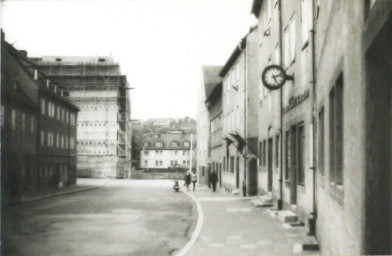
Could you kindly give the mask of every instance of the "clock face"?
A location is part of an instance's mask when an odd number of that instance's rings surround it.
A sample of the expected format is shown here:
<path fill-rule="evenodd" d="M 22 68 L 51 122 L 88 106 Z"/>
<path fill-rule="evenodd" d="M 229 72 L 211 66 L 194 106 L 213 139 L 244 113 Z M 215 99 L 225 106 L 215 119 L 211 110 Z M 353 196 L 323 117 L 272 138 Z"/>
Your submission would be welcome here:
<path fill-rule="evenodd" d="M 285 72 L 280 66 L 276 65 L 270 65 L 265 68 L 262 74 L 262 79 L 264 86 L 271 90 L 278 89 L 284 84 L 286 80 L 286 76 Z"/>

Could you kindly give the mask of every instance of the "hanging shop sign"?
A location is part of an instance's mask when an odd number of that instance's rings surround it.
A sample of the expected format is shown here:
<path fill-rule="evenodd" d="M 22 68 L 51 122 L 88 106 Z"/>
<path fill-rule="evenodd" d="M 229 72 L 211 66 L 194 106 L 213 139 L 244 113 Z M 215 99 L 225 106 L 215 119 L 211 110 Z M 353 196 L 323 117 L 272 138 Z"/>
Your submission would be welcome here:
<path fill-rule="evenodd" d="M 280 88 L 284 85 L 287 80 L 293 81 L 295 76 L 287 75 L 285 71 L 281 66 L 277 65 L 268 65 L 264 70 L 261 76 L 262 81 L 264 86 L 267 88 L 271 90 L 275 90 Z"/>
<path fill-rule="evenodd" d="M 309 89 L 308 89 L 303 92 L 303 93 L 296 96 L 294 96 L 290 98 L 287 106 L 283 107 L 283 112 L 284 114 L 288 112 L 292 109 L 299 105 L 309 97 Z"/>

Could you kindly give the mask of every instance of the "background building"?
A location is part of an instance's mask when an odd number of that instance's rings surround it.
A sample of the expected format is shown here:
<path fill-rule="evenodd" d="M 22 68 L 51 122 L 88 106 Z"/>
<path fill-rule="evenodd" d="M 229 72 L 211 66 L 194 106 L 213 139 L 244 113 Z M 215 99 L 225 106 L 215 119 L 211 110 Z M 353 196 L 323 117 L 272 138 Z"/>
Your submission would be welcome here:
<path fill-rule="evenodd" d="M 51 80 L 39 71 L 37 66 L 28 59 L 26 51 L 18 51 L 4 40 L 4 34 L 2 34 L 2 50 L 1 54 L 2 72 L 2 98 L 1 102 L 2 128 L 1 136 L 2 146 L 2 205 L 19 201 L 22 197 L 43 189 L 61 187 L 76 183 L 76 124 L 78 108 L 64 97 L 65 89 Z"/>
<path fill-rule="evenodd" d="M 219 82 L 213 89 L 209 95 L 207 95 L 206 103 L 209 113 L 210 120 L 209 124 L 210 128 L 209 138 L 209 149 L 211 161 L 211 171 L 215 171 L 217 173 L 219 181 L 219 185 L 222 186 L 222 170 L 224 151 L 223 145 L 222 128 L 222 82 Z M 208 175 L 207 178 L 207 184 L 208 182 Z"/>
<path fill-rule="evenodd" d="M 191 158 L 191 146 L 193 147 L 196 141 L 196 121 L 187 117 L 183 119 L 148 119 L 143 124 L 143 130 L 144 132 L 141 140 L 140 167 L 146 172 L 156 171 L 157 172 L 173 172 L 177 170 L 185 171 L 190 169 L 191 162 L 194 162 L 193 154 Z"/>
<path fill-rule="evenodd" d="M 210 144 L 210 117 L 209 112 L 206 106 L 206 100 L 214 88 L 221 80 L 219 73 L 222 67 L 220 66 L 202 66 L 202 76 L 199 91 L 197 113 L 197 173 L 199 178 L 198 181 L 200 183 L 209 185 L 208 180 L 209 175 L 210 171 L 210 167 L 211 161 L 209 148 Z"/>
<path fill-rule="evenodd" d="M 131 138 L 130 115 L 130 100 L 128 91 L 129 87 L 125 75 L 121 75 L 119 64 L 114 62 L 111 57 L 77 57 L 53 56 L 32 59 L 50 78 L 59 82 L 69 90 L 69 99 L 81 109 L 77 123 L 78 129 L 77 140 L 78 146 L 78 175 L 92 177 L 123 177 L 129 175 L 131 164 Z"/>
<path fill-rule="evenodd" d="M 257 45 L 257 27 L 252 27 L 248 33 L 235 48 L 233 52 L 223 67 L 219 74 L 223 78 L 222 97 L 222 134 L 225 141 L 225 154 L 223 157 L 223 163 L 222 186 L 229 191 L 236 191 L 240 189 L 246 194 L 254 195 L 257 191 L 257 148 L 258 92 L 257 61 L 258 52 Z"/>

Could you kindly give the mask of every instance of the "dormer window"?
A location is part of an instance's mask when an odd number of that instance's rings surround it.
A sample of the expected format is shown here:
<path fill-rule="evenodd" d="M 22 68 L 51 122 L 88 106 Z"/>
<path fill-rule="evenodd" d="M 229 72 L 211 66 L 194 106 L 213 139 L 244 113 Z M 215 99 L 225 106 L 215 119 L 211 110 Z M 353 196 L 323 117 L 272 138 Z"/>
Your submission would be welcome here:
<path fill-rule="evenodd" d="M 155 145 L 158 149 L 159 148 L 163 147 L 163 142 L 156 142 Z"/>
<path fill-rule="evenodd" d="M 155 138 L 153 139 L 159 138 L 159 135 L 158 134 L 155 134 L 151 135 L 151 138 Z"/>
<path fill-rule="evenodd" d="M 185 148 L 189 148 L 190 146 L 190 142 L 186 141 L 187 142 L 183 142 L 185 143 L 183 144 Z"/>
<path fill-rule="evenodd" d="M 171 144 L 171 147 L 176 148 L 178 147 L 178 142 L 177 142 L 173 141 L 175 142 L 171 142 L 170 146 Z"/>
<path fill-rule="evenodd" d="M 148 142 L 144 142 L 144 147 L 149 147 L 149 143 Z"/>

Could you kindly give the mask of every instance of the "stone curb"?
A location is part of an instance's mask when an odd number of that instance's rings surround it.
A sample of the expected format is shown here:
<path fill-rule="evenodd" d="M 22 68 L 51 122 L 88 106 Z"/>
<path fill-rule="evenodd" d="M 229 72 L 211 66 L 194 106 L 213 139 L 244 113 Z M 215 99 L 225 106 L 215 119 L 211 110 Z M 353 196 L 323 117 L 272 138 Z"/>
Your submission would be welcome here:
<path fill-rule="evenodd" d="M 182 189 L 180 191 L 188 196 L 195 202 L 197 210 L 197 221 L 196 226 L 193 232 L 189 241 L 178 251 L 173 254 L 176 256 L 183 256 L 187 254 L 197 240 L 201 232 L 201 231 L 203 224 L 204 217 L 202 208 L 199 200 L 193 195 Z"/>
<path fill-rule="evenodd" d="M 21 200 L 21 201 L 14 204 L 13 205 L 21 204 L 26 203 L 37 201 L 44 199 L 51 198 L 53 197 L 65 195 L 75 193 L 81 192 L 94 189 L 101 187 L 102 186 L 92 186 L 94 187 L 90 187 L 76 190 L 71 191 L 61 192 L 51 194 L 39 197 L 25 200 Z"/>

